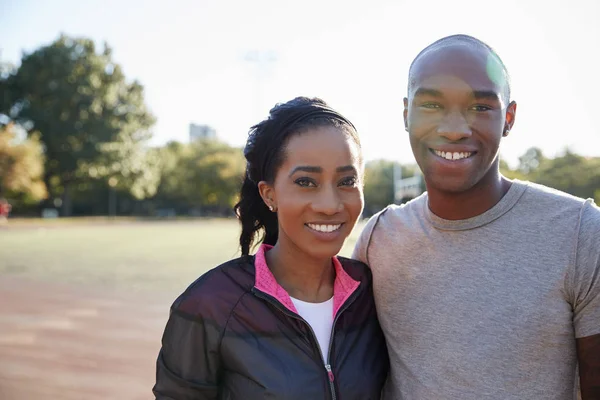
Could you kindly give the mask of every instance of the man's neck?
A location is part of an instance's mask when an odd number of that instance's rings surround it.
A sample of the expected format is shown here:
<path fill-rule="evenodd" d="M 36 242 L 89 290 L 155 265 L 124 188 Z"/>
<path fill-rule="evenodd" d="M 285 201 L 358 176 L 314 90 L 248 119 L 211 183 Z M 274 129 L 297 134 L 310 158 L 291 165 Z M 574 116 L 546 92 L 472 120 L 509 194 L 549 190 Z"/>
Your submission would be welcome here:
<path fill-rule="evenodd" d="M 490 177 L 482 179 L 480 182 L 468 190 L 463 192 L 447 192 L 428 189 L 429 209 L 436 215 L 441 218 L 449 220 L 462 220 L 478 216 L 484 213 L 495 206 L 504 196 L 508 191 L 512 183 L 500 174 L 496 173 Z"/>
<path fill-rule="evenodd" d="M 292 297 L 309 302 L 322 302 L 330 299 L 333 295 L 333 284 L 335 277 L 335 272 L 331 258 L 320 260 L 316 260 L 299 251 L 294 251 L 293 246 L 287 246 L 279 241 L 271 250 L 266 253 L 267 264 L 272 272 L 277 281 L 288 293 Z"/>

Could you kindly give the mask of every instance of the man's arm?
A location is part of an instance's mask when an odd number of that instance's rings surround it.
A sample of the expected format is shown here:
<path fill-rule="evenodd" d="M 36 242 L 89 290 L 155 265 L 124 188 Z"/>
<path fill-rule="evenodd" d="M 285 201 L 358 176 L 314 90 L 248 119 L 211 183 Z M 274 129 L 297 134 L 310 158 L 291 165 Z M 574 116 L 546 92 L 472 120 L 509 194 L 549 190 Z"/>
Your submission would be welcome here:
<path fill-rule="evenodd" d="M 573 294 L 573 319 L 576 341 L 582 400 L 600 400 L 600 245 L 600 209 L 588 200 L 584 204 L 580 218 L 580 228 L 577 245 L 576 261 L 568 275 L 571 282 L 570 289 Z"/>
<path fill-rule="evenodd" d="M 577 351 L 579 366 L 580 381 L 582 400 L 600 400 L 600 334 L 576 339 L 577 347 Z"/>

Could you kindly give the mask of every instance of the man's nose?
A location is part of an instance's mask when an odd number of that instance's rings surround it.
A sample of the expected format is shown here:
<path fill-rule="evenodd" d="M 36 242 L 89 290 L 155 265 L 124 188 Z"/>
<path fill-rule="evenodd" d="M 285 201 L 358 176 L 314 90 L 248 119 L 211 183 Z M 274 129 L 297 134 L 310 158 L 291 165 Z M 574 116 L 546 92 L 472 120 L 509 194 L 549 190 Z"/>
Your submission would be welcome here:
<path fill-rule="evenodd" d="M 445 116 L 440 123 L 438 127 L 438 134 L 443 137 L 451 141 L 459 141 L 472 135 L 472 132 L 468 122 L 460 112 L 452 112 Z"/>

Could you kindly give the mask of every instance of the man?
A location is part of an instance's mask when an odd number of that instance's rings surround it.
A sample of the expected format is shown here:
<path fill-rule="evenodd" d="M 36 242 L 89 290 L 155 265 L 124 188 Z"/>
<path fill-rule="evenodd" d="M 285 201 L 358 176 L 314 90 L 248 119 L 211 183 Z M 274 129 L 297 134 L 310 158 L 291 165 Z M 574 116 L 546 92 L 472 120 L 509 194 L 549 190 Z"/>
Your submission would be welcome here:
<path fill-rule="evenodd" d="M 517 106 L 511 99 L 508 73 L 502 61 L 489 46 L 470 36 L 456 35 L 441 39 L 424 49 L 412 63 L 409 74 L 408 97 L 404 99 L 404 118 L 414 156 L 425 177 L 427 192 L 403 206 L 390 206 L 370 219 L 356 246 L 354 257 L 368 263 L 373 271 L 375 298 L 390 353 L 391 373 L 383 393 L 385 399 L 435 399 L 561 400 L 577 398 L 577 376 L 579 372 L 583 400 L 600 399 L 600 210 L 589 200 L 584 200 L 532 183 L 508 180 L 500 174 L 498 152 L 501 139 L 508 135 L 515 121 Z"/>

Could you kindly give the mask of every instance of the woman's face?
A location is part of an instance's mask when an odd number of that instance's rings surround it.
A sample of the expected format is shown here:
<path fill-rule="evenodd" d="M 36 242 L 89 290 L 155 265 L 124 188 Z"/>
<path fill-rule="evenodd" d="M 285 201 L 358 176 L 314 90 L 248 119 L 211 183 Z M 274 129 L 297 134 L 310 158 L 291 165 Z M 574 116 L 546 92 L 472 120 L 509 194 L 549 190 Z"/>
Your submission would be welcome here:
<path fill-rule="evenodd" d="M 272 185 L 263 184 L 261 192 L 266 203 L 276 208 L 279 225 L 278 245 L 304 253 L 312 258 L 327 258 L 337 255 L 354 226 L 363 209 L 362 168 L 361 154 L 357 145 L 351 137 L 338 128 L 332 127 L 319 127 L 291 136 L 285 149 L 284 162 L 277 171 Z"/>

